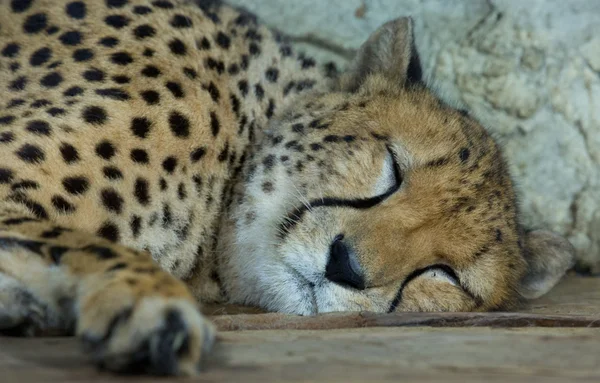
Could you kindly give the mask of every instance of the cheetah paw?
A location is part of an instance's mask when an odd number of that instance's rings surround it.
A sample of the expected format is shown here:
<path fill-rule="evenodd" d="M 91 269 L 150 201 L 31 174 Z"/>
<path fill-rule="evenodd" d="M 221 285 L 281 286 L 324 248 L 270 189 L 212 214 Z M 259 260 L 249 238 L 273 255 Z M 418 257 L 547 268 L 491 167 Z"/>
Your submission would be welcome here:
<path fill-rule="evenodd" d="M 202 360 L 212 347 L 215 337 L 215 330 L 212 324 L 202 315 L 194 304 L 188 300 L 148 297 L 139 301 L 133 307 L 122 310 L 111 317 L 104 315 L 89 317 L 83 316 L 78 330 L 85 349 L 99 367 L 115 372 L 138 373 L 145 373 L 157 375 L 196 375 L 199 371 Z"/>
<path fill-rule="evenodd" d="M 4 275 L 0 275 L 0 334 L 11 336 L 33 336 L 39 333 L 45 328 L 48 321 L 48 308 L 41 302 L 19 282 L 11 278 Z"/>

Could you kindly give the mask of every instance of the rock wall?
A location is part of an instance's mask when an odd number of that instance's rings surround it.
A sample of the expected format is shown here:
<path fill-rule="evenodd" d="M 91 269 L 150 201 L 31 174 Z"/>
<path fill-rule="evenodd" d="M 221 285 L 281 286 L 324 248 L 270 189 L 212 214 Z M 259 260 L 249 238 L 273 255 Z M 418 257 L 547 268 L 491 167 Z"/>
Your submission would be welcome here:
<path fill-rule="evenodd" d="M 465 104 L 496 136 L 504 146 L 523 197 L 522 207 L 527 225 L 548 227 L 566 235 L 578 250 L 580 269 L 600 274 L 600 1 L 592 0 L 361 0 L 228 0 L 255 12 L 269 25 L 286 33 L 299 48 L 322 60 L 333 60 L 342 68 L 370 33 L 387 20 L 404 15 L 412 15 L 415 21 L 417 45 L 428 82 L 438 88 L 445 99 Z"/>

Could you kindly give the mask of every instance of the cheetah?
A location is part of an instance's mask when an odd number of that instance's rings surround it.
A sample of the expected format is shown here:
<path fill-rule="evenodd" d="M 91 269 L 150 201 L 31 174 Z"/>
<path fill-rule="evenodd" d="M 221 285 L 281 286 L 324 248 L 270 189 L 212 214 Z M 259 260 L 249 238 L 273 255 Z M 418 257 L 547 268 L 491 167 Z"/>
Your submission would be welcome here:
<path fill-rule="evenodd" d="M 500 147 L 473 115 L 441 100 L 423 78 L 410 17 L 402 17 L 384 24 L 368 38 L 344 72 L 293 50 L 284 35 L 265 27 L 252 14 L 216 1 L 156 0 L 1 0 L 0 7 L 0 333 L 7 335 L 36 335 L 49 330 L 78 336 L 93 363 L 111 371 L 172 375 L 195 375 L 202 357 L 208 355 L 215 336 L 214 326 L 199 312 L 199 304 L 208 302 L 245 304 L 283 313 L 310 315 L 338 311 L 480 311 L 509 309 L 520 301 L 546 293 L 572 264 L 573 248 L 564 238 L 549 231 L 524 229 L 519 221 L 518 196 Z"/>

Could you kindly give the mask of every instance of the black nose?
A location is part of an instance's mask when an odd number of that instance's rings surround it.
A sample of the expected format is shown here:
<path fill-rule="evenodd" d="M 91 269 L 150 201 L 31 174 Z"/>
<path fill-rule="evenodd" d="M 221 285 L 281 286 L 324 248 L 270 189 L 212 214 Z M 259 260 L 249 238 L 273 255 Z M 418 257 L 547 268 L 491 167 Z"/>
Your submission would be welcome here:
<path fill-rule="evenodd" d="M 343 242 L 343 235 L 338 235 L 332 244 L 330 250 L 330 255 L 329 260 L 326 266 L 325 277 L 332 282 L 345 286 L 349 286 L 359 290 L 365 290 L 365 283 L 360 271 L 360 266 L 354 256 L 349 250 L 348 246 Z"/>

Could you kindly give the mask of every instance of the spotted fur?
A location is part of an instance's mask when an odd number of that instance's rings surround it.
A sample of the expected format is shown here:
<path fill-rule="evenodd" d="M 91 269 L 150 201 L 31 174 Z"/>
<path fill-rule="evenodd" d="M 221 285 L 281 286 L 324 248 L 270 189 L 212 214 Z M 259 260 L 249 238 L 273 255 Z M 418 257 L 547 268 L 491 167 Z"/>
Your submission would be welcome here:
<path fill-rule="evenodd" d="M 339 75 L 335 68 L 294 52 L 282 36 L 259 24 L 251 14 L 213 1 L 157 0 L 6 0 L 0 2 L 0 298 L 0 331 L 12 334 L 33 334 L 50 329 L 79 335 L 95 363 L 114 371 L 140 371 L 158 374 L 196 374 L 199 361 L 212 344 L 213 328 L 197 309 L 197 302 L 230 302 L 261 306 L 269 310 L 299 314 L 362 310 L 382 312 L 403 311 L 493 310 L 508 307 L 520 296 L 535 297 L 549 290 L 570 264 L 573 252 L 566 240 L 546 231 L 527 232 L 520 227 L 513 184 L 499 146 L 473 117 L 442 102 L 422 81 L 417 51 L 414 47 L 411 18 L 400 18 L 381 27 L 366 41 L 347 71 Z"/>

